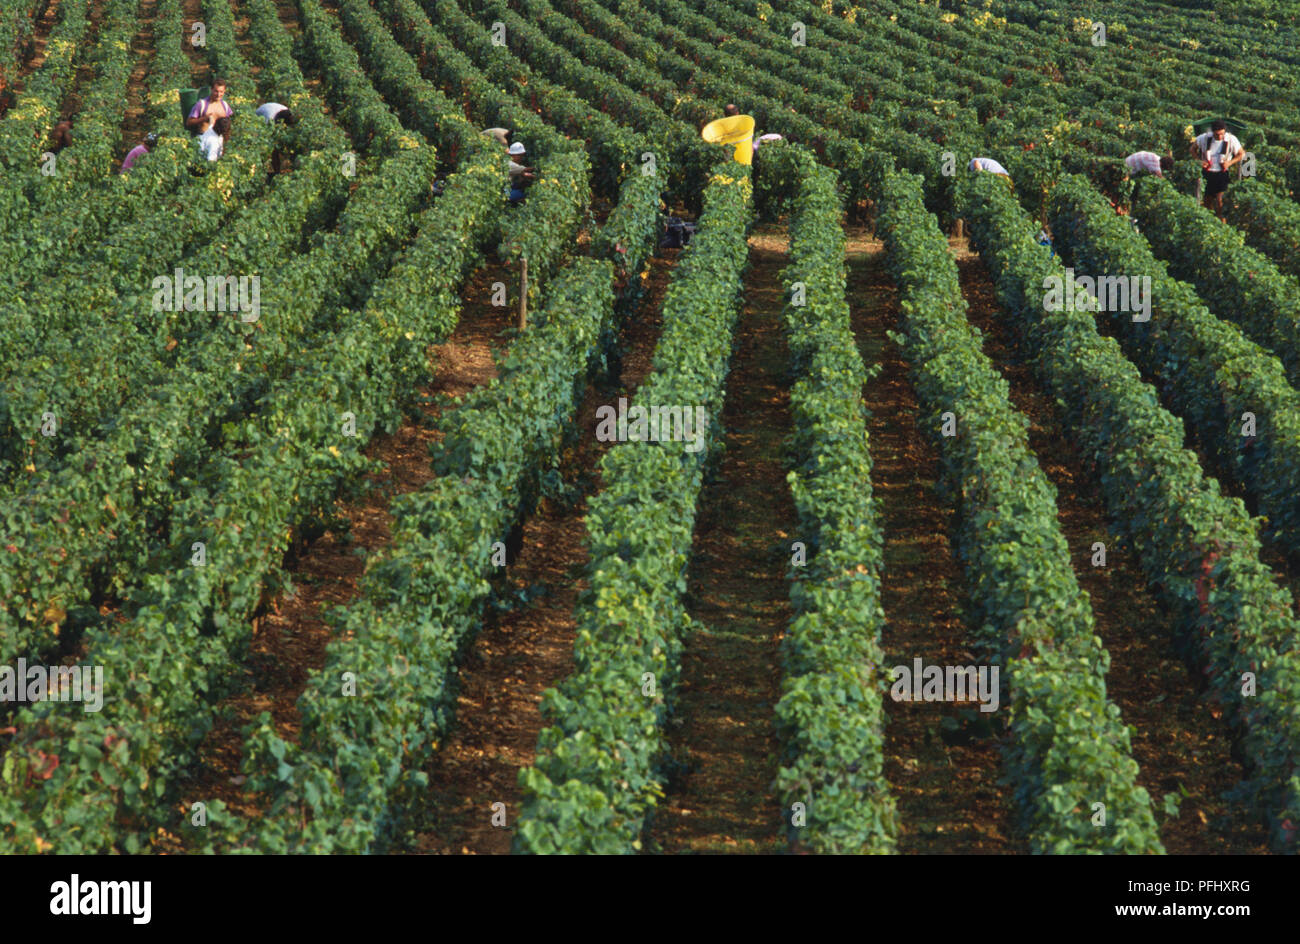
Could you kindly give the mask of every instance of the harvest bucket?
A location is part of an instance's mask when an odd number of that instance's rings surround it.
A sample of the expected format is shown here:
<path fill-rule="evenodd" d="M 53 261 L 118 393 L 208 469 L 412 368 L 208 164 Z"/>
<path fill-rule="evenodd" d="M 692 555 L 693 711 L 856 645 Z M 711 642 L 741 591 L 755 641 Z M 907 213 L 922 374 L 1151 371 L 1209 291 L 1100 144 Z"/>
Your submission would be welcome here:
<path fill-rule="evenodd" d="M 1250 135 L 1252 129 L 1249 125 L 1236 119 L 1224 116 L 1228 131 L 1239 137 Z M 1195 135 L 1199 135 L 1209 130 L 1216 116 L 1208 116 L 1192 122 Z"/>
<path fill-rule="evenodd" d="M 189 113 L 200 98 L 207 97 L 210 93 L 210 88 L 206 87 L 202 89 L 190 88 L 185 88 L 179 89 L 179 98 L 183 122 L 188 117 Z"/>
<path fill-rule="evenodd" d="M 752 164 L 753 154 L 752 140 L 755 122 L 752 116 L 740 115 L 715 120 L 702 129 L 702 137 L 706 142 L 724 145 L 735 144 L 734 158 L 737 162 L 747 165 Z"/>

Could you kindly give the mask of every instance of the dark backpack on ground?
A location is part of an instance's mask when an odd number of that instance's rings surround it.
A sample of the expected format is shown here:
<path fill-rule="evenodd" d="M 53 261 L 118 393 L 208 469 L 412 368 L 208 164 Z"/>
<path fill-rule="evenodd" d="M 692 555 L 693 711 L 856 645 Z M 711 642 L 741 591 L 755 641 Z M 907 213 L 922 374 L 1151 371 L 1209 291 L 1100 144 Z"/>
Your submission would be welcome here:
<path fill-rule="evenodd" d="M 696 231 L 696 223 L 675 218 L 669 218 L 664 237 L 660 244 L 661 248 L 683 248 L 689 244 L 690 238 Z"/>

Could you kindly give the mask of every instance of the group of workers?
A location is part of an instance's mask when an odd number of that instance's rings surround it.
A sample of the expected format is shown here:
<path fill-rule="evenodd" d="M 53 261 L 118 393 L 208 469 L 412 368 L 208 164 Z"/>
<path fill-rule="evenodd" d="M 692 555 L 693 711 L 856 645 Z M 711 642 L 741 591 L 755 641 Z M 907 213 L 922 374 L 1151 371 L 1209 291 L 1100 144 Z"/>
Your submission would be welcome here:
<path fill-rule="evenodd" d="M 1190 153 L 1200 160 L 1205 184 L 1203 190 L 1203 205 L 1223 218 L 1223 195 L 1229 184 L 1231 169 L 1244 159 L 1245 152 L 1239 139 L 1229 132 L 1225 120 L 1219 119 L 1211 123 L 1209 130 L 1195 137 L 1190 146 Z M 1149 151 L 1139 151 L 1129 155 L 1124 161 L 1129 178 L 1149 174 L 1162 177 L 1172 170 L 1174 162 L 1173 154 L 1162 155 Z M 967 165 L 970 172 L 985 172 L 999 175 L 1014 189 L 1010 175 L 997 160 L 987 157 L 974 157 Z M 781 139 L 780 134 L 764 134 L 753 142 L 755 153 L 762 142 Z M 737 117 L 740 113 L 736 104 L 726 104 L 723 117 Z"/>
<path fill-rule="evenodd" d="M 195 138 L 199 158 L 211 162 L 218 161 L 224 152 L 230 136 L 234 110 L 226 98 L 227 82 L 217 77 L 212 83 L 209 95 L 198 100 L 188 112 L 184 120 L 185 129 Z M 159 134 L 151 131 L 125 155 L 118 172 L 123 174 L 127 173 L 158 144 Z M 255 113 L 269 124 L 295 125 L 298 118 L 285 105 L 275 102 L 268 102 L 259 106 Z M 51 148 L 55 153 L 72 144 L 73 119 L 67 117 L 54 126 L 51 138 Z M 277 145 L 272 151 L 270 172 L 272 177 L 290 168 L 290 158 L 283 145 Z"/>
<path fill-rule="evenodd" d="M 1208 131 L 1194 137 L 1190 145 L 1190 152 L 1200 161 L 1204 180 L 1203 201 L 1205 207 L 1223 219 L 1223 195 L 1229 185 L 1231 169 L 1245 159 L 1245 152 L 1239 139 L 1229 132 L 1226 121 L 1219 119 L 1212 122 Z M 1127 156 L 1124 162 L 1129 180 L 1144 175 L 1163 177 L 1174 169 L 1173 153 L 1163 155 L 1150 151 L 1137 151 Z M 1014 192 L 1014 184 L 1008 171 L 995 158 L 973 157 L 966 166 L 970 173 L 989 173 L 999 176 Z M 1050 234 L 1045 223 L 1037 241 L 1054 255 Z M 780 134 L 764 134 L 752 143 L 755 154 L 763 141 L 781 139 Z M 735 104 L 726 104 L 723 118 L 737 118 L 741 113 Z M 1127 214 L 1126 208 L 1113 204 L 1118 213 Z"/>
<path fill-rule="evenodd" d="M 1244 159 L 1245 152 L 1239 139 L 1228 131 L 1226 122 L 1221 119 L 1212 122 L 1209 130 L 1195 137 L 1190 146 L 1190 153 L 1201 161 L 1204 183 L 1203 204 L 1222 218 L 1222 200 L 1229 183 L 1231 169 Z M 234 110 L 225 98 L 227 83 L 221 77 L 212 81 L 209 95 L 197 101 L 185 117 L 185 128 L 196 138 L 200 157 L 211 162 L 220 159 L 229 139 Z M 514 206 L 525 200 L 525 189 L 536 180 L 536 169 L 522 162 L 527 152 L 523 142 L 511 142 L 512 128 L 490 127 L 481 132 L 504 147 L 510 158 L 508 200 Z M 1161 155 L 1151 151 L 1138 151 L 1127 156 L 1124 161 L 1129 178 L 1149 174 L 1162 177 L 1173 169 L 1173 154 Z M 295 125 L 297 117 L 285 106 L 275 101 L 259 105 L 255 113 L 269 124 Z M 157 144 L 158 134 L 152 132 L 127 153 L 121 165 L 120 173 L 126 173 Z M 986 172 L 1001 176 L 1013 187 L 1010 175 L 997 160 L 987 157 L 975 157 L 967 164 L 969 172 Z M 73 119 L 65 118 L 56 124 L 52 132 L 51 148 L 56 152 L 72 144 Z M 278 145 L 271 155 L 271 175 L 278 174 L 288 168 L 288 157 Z M 756 153 L 763 142 L 782 140 L 781 134 L 766 133 L 753 140 L 753 149 Z M 737 117 L 741 113 L 735 104 L 726 104 L 723 117 Z M 440 191 L 439 182 L 434 183 L 435 194 Z"/>
<path fill-rule="evenodd" d="M 235 111 L 226 98 L 227 84 L 224 79 L 216 78 L 212 82 L 208 96 L 197 100 L 185 119 L 185 126 L 192 136 L 196 136 L 200 157 L 211 162 L 216 161 L 223 155 L 230 136 Z M 288 126 L 296 125 L 297 118 L 287 106 L 277 102 L 267 102 L 255 108 L 255 114 L 271 125 L 278 123 Z M 288 168 L 288 157 L 278 145 L 271 154 L 271 174 L 275 176 Z"/>
<path fill-rule="evenodd" d="M 1190 153 L 1200 161 L 1204 181 L 1203 198 L 1204 206 L 1222 217 L 1222 200 L 1229 183 L 1231 169 L 1245 159 L 1245 151 L 1239 139 L 1229 131 L 1224 120 L 1215 120 L 1208 131 L 1195 137 L 1189 146 Z M 1162 177 L 1172 169 L 1174 161 L 1172 154 L 1162 156 L 1149 151 L 1140 151 L 1126 157 L 1125 164 L 1131 178 L 1145 173 Z"/>
<path fill-rule="evenodd" d="M 184 120 L 186 130 L 196 137 L 200 158 L 216 162 L 222 155 L 229 139 L 234 110 L 225 98 L 227 83 L 218 77 L 212 83 L 209 95 L 196 101 Z M 537 179 L 535 168 L 522 162 L 527 152 L 524 143 L 510 140 L 514 130 L 501 127 L 491 127 L 481 132 L 504 147 L 510 159 L 508 164 L 509 184 L 507 195 L 511 205 L 518 205 L 525 200 L 525 189 Z M 269 102 L 259 106 L 254 112 L 269 124 L 280 123 L 291 126 L 298 121 L 288 107 L 276 102 Z M 150 133 L 126 154 L 119 172 L 126 173 L 158 143 L 158 133 Z M 58 123 L 53 132 L 54 148 L 60 149 L 71 144 L 71 118 Z M 278 145 L 271 154 L 271 175 L 287 170 L 290 159 Z M 434 196 L 442 192 L 444 182 L 438 179 L 433 186 Z"/>
<path fill-rule="evenodd" d="M 1209 130 L 1195 137 L 1190 145 L 1190 153 L 1200 160 L 1204 179 L 1203 204 L 1222 219 L 1222 200 L 1229 183 L 1231 169 L 1244 159 L 1245 152 L 1239 139 L 1228 131 L 1226 122 L 1220 119 L 1213 122 Z M 1137 151 L 1125 157 L 1125 166 L 1130 179 L 1147 174 L 1163 177 L 1172 170 L 1175 161 L 1172 154 L 1161 155 L 1151 151 Z M 1003 176 L 1010 184 L 1010 176 L 1001 164 L 991 158 L 979 157 L 971 160 L 967 168 L 973 172 L 990 172 Z"/>

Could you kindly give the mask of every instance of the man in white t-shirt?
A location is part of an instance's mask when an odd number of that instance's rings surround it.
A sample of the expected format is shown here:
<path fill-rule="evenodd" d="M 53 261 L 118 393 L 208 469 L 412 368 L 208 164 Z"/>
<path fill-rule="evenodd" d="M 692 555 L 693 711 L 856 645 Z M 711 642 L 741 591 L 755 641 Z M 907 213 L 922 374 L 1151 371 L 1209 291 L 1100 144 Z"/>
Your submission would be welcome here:
<path fill-rule="evenodd" d="M 1130 178 L 1136 177 L 1144 174 L 1149 174 L 1159 177 L 1164 177 L 1165 173 L 1173 169 L 1173 156 L 1162 156 L 1152 151 L 1140 151 L 1129 155 L 1124 161 Z"/>
<path fill-rule="evenodd" d="M 278 123 L 290 127 L 296 125 L 298 118 L 287 106 L 276 102 L 267 102 L 256 108 L 255 113 L 273 127 Z M 273 177 L 290 169 L 292 162 L 290 146 L 285 136 L 278 136 L 271 154 L 269 177 Z"/>
<path fill-rule="evenodd" d="M 1192 152 L 1201 160 L 1203 176 L 1206 182 L 1203 200 L 1205 206 L 1213 211 L 1222 219 L 1222 196 L 1228 186 L 1230 169 L 1244 158 L 1244 150 L 1236 136 L 1227 132 L 1226 123 L 1220 119 L 1212 123 L 1210 131 L 1196 137 L 1191 146 Z"/>
<path fill-rule="evenodd" d="M 278 121 L 291 126 L 296 123 L 296 118 L 288 108 L 282 104 L 274 102 L 268 102 L 256 108 L 256 114 L 271 124 Z"/>

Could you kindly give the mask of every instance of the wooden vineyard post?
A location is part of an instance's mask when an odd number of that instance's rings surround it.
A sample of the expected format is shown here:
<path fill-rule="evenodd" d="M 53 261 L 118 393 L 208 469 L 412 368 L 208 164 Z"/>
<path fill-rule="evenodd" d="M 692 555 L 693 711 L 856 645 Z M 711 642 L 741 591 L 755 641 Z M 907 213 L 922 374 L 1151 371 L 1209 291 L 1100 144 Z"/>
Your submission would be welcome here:
<path fill-rule="evenodd" d="M 526 329 L 527 315 L 528 275 L 527 257 L 521 257 L 520 264 L 520 297 L 518 313 L 518 322 L 517 326 L 520 331 Z"/>

